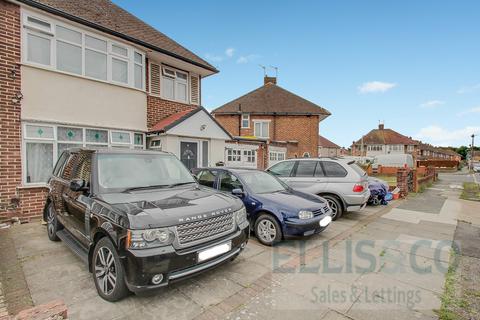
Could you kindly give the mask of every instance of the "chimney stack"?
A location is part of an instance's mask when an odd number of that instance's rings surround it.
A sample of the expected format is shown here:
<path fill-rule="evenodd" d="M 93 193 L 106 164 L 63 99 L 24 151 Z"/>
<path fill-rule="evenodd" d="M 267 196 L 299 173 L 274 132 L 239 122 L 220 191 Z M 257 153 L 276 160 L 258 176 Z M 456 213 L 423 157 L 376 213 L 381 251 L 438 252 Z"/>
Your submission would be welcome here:
<path fill-rule="evenodd" d="M 380 130 L 384 130 L 384 123 L 382 122 L 380 122 L 378 128 Z"/>
<path fill-rule="evenodd" d="M 264 85 L 268 84 L 266 83 L 277 84 L 277 78 L 275 77 L 264 76 Z"/>

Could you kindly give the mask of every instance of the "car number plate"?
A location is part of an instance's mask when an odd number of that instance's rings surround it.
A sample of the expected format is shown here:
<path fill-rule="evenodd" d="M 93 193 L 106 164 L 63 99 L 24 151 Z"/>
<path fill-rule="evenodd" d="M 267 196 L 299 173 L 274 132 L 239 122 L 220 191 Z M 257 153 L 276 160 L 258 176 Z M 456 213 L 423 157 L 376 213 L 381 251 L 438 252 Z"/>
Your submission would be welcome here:
<path fill-rule="evenodd" d="M 204 250 L 198 252 L 198 262 L 202 262 L 225 253 L 231 250 L 231 242 L 227 242 Z"/>

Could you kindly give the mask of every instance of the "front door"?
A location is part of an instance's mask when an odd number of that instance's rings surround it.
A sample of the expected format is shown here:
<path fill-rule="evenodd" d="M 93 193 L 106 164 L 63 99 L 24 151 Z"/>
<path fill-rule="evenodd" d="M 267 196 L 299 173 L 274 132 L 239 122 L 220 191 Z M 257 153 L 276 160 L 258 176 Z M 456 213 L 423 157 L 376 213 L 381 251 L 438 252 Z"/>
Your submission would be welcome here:
<path fill-rule="evenodd" d="M 190 170 L 194 168 L 198 167 L 198 143 L 196 142 L 181 142 L 180 145 L 180 159 L 183 164 Z"/>

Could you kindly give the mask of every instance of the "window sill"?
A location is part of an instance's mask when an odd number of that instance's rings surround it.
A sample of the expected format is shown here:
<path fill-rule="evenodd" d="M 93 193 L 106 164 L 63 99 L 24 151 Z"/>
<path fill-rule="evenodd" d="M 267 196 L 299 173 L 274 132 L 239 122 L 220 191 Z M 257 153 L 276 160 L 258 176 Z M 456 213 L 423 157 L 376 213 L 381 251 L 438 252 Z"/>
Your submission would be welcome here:
<path fill-rule="evenodd" d="M 23 184 L 17 188 L 20 190 L 25 189 L 45 188 L 48 188 L 48 184 L 46 183 L 36 183 L 32 184 Z"/>
<path fill-rule="evenodd" d="M 147 93 L 145 89 L 140 89 L 127 85 L 123 84 L 119 82 L 102 80 L 101 79 L 97 79 L 86 76 L 68 72 L 55 69 L 51 67 L 39 64 L 26 61 L 25 61 L 21 63 L 21 65 L 30 67 L 43 70 L 46 71 L 60 74 L 74 77 L 82 79 L 101 83 L 118 87 L 123 87 L 121 88 L 129 89 L 145 93 Z"/>

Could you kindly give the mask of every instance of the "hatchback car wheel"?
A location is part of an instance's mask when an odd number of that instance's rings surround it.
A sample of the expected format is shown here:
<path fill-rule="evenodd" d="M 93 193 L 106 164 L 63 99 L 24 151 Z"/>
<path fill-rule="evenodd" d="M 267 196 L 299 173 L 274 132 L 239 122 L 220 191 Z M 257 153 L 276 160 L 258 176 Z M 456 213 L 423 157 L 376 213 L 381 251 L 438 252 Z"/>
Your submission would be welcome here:
<path fill-rule="evenodd" d="M 121 264 L 117 253 L 111 241 L 106 237 L 104 237 L 96 244 L 93 256 L 92 265 L 93 275 L 98 294 L 104 299 L 112 302 L 120 300 L 128 294 L 128 290 L 125 283 L 123 266 Z"/>
<path fill-rule="evenodd" d="M 323 195 L 322 197 L 326 199 L 329 206 L 332 211 L 332 220 L 336 220 L 342 216 L 343 212 L 343 208 L 340 203 L 340 202 L 336 197 L 328 195 Z"/>
<path fill-rule="evenodd" d="M 50 203 L 47 208 L 47 213 L 46 217 L 47 223 L 47 232 L 48 236 L 51 241 L 59 241 L 59 239 L 56 235 L 57 231 L 61 230 L 63 227 L 58 221 L 54 208 L 52 203 Z"/>
<path fill-rule="evenodd" d="M 275 218 L 267 214 L 263 214 L 256 220 L 255 227 L 255 232 L 256 236 L 261 243 L 265 245 L 271 246 L 278 242 L 282 239 L 282 233 L 281 228 L 279 224 Z"/>

